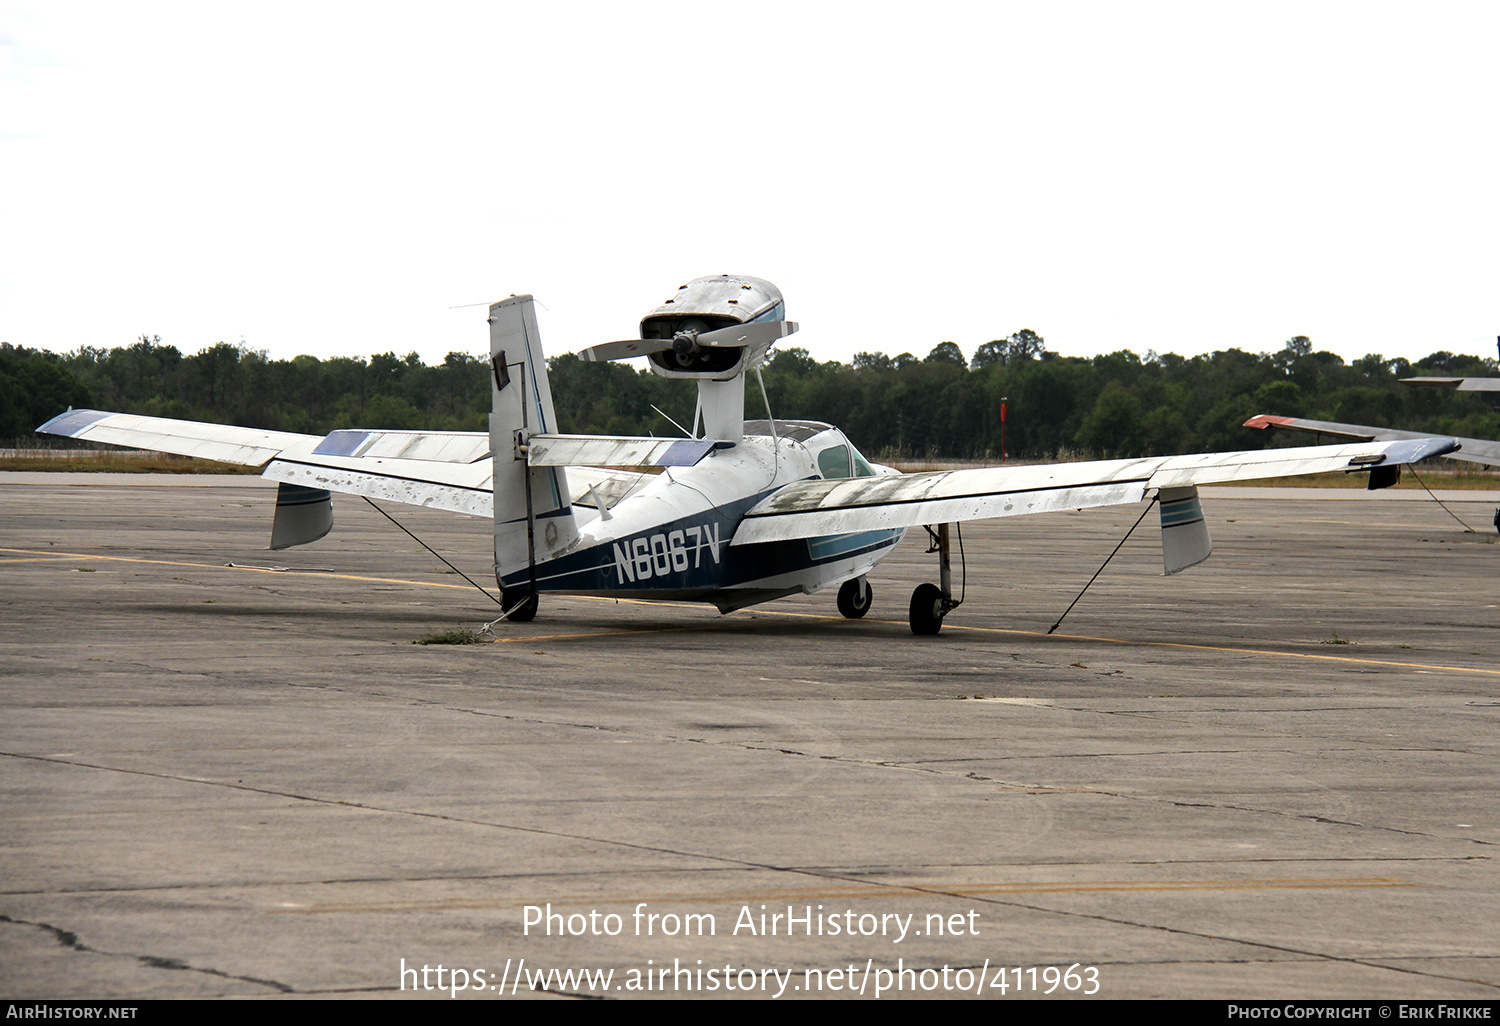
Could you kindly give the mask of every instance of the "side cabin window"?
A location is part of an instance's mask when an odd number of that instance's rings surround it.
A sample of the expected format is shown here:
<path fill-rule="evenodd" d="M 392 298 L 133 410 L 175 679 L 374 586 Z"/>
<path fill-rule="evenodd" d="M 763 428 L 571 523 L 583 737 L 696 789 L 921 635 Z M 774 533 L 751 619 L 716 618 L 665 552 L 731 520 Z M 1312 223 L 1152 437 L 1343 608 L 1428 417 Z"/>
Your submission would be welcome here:
<path fill-rule="evenodd" d="M 818 453 L 817 462 L 821 476 L 825 479 L 844 479 L 876 476 L 876 472 L 855 448 L 844 439 L 837 444 L 831 445 Z"/>
<path fill-rule="evenodd" d="M 852 477 L 849 450 L 846 445 L 836 445 L 819 452 L 817 460 L 820 473 L 824 479 L 840 479 Z"/>

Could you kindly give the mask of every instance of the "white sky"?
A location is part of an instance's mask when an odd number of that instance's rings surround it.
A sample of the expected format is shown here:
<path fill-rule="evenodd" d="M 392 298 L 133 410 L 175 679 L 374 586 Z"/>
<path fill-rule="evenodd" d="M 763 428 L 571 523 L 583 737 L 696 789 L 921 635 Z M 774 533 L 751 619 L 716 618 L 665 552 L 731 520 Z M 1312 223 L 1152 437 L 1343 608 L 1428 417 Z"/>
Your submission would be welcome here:
<path fill-rule="evenodd" d="M 847 361 L 858 350 L 922 354 L 947 339 L 964 350 L 1029 326 L 1059 353 L 1273 351 L 1297 333 L 1349 359 L 1371 352 L 1417 359 L 1439 348 L 1494 357 L 1500 260 L 1496 59 L 1500 4 L 1484 2 L 986 2 L 528 3 L 0 2 L 0 341 L 57 351 L 128 344 L 145 332 L 190 353 L 222 340 L 288 357 L 487 350 L 482 305 L 512 293 L 534 293 L 549 353 L 635 335 L 640 316 L 693 276 L 730 272 L 778 283 L 814 357 Z"/>

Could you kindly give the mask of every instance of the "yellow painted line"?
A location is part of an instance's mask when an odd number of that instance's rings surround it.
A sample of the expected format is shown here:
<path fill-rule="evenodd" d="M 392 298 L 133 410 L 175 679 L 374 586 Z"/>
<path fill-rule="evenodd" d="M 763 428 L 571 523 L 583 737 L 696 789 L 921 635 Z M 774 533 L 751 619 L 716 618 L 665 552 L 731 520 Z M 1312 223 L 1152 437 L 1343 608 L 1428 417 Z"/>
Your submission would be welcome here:
<path fill-rule="evenodd" d="M 1152 647 L 1276 657 L 1445 672 L 1453 672 L 1500 676 L 1500 669 L 1466 667 L 1263 649 L 1089 636 L 1053 634 L 1042 632 L 944 623 L 944 630 L 1012 635 L 1038 638 L 1083 641 L 1137 647 Z M 0 548 L 0 552 L 68 559 L 90 559 L 213 570 L 232 570 L 265 573 L 300 573 L 313 578 L 471 590 L 471 585 L 296 570 L 280 571 L 260 568 L 100 555 Z M 584 640 L 591 637 L 620 636 L 712 629 L 721 625 L 716 621 L 712 624 L 628 629 L 561 635 L 530 635 L 497 639 L 496 643 L 544 642 L 550 640 Z M 665 608 L 702 609 L 699 605 L 648 600 L 591 596 L 567 596 L 571 599 L 585 599 L 603 602 L 619 602 Z M 843 617 L 779 610 L 756 609 L 756 615 L 844 622 Z M 901 621 L 873 620 L 865 622 L 895 625 Z"/>
<path fill-rule="evenodd" d="M 307 571 L 290 568 L 286 570 L 247 566 L 228 566 L 224 564 L 209 564 L 84 553 L 56 553 L 62 558 L 89 559 L 212 570 L 225 570 L 280 574 L 285 573 L 301 574 L 311 577 L 379 583 L 400 584 L 471 590 L 471 586 L 440 582 L 416 581 L 333 573 L 321 571 Z M 0 548 L 0 552 L 43 555 L 30 550 Z"/>
<path fill-rule="evenodd" d="M 935 884 L 920 886 L 882 885 L 875 882 L 863 887 L 789 889 L 770 892 L 635 895 L 627 896 L 567 896 L 546 898 L 557 908 L 600 907 L 633 907 L 639 904 L 711 904 L 783 901 L 808 902 L 846 898 L 871 899 L 902 897 L 969 897 L 1040 894 L 1190 892 L 1250 890 L 1287 890 L 1410 887 L 1422 886 L 1396 878 L 1309 878 L 1257 880 L 1044 882 L 962 885 Z M 325 903 L 266 909 L 267 914 L 303 914 L 397 912 L 452 909 L 516 908 L 536 902 L 507 899 L 455 899 L 432 901 L 405 901 L 350 903 Z"/>
<path fill-rule="evenodd" d="M 609 630 L 570 634 L 534 635 L 515 637 L 497 638 L 491 643 L 498 644 L 525 643 L 539 643 L 561 640 L 572 640 L 644 634 L 667 633 L 701 630 L 719 629 L 722 625 L 715 623 L 691 625 L 675 627 L 644 628 Z"/>
<path fill-rule="evenodd" d="M 1138 647 L 1156 647 L 1238 654 L 1265 655 L 1291 658 L 1428 670 L 1485 674 L 1500 676 L 1500 669 L 1493 669 L 1418 663 L 1319 654 L 1170 642 L 1056 634 L 1049 635 L 1044 632 L 945 624 L 943 629 L 1019 635 L 1041 638 L 1055 638 L 1079 641 L 1088 641 Z"/>

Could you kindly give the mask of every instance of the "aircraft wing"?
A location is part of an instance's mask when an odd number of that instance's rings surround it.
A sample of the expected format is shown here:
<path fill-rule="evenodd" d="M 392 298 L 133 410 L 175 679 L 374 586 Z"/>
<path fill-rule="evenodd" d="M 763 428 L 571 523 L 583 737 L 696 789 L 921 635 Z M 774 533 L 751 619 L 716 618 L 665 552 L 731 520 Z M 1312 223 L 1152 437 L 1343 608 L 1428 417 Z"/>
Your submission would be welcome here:
<path fill-rule="evenodd" d="M 303 448 L 310 450 L 321 441 L 322 437 L 225 425 L 78 409 L 72 409 L 42 424 L 36 431 L 62 436 L 249 466 L 260 466 L 282 451 Z"/>
<path fill-rule="evenodd" d="M 1427 439 L 1452 437 L 1411 431 L 1266 415 L 1258 415 L 1245 422 L 1244 426 L 1260 429 L 1275 428 L 1353 439 L 1381 441 L 1404 439 Z M 1500 442 L 1458 437 L 1454 439 L 1461 445 L 1460 450 L 1444 454 L 1447 458 L 1478 463 L 1491 466 L 1500 466 Z M 1443 381 L 1460 379 L 1420 379 Z"/>
<path fill-rule="evenodd" d="M 262 477 L 316 490 L 346 493 L 489 517 L 493 507 L 488 439 L 485 433 L 334 431 L 327 437 L 90 410 L 71 410 L 38 427 L 38 432 L 263 468 Z"/>
<path fill-rule="evenodd" d="M 1402 383 L 1413 386 L 1442 387 L 1460 391 L 1500 392 L 1500 378 L 1492 377 L 1415 377 L 1400 379 Z"/>
<path fill-rule="evenodd" d="M 779 489 L 748 511 L 730 544 L 736 545 L 1139 502 L 1153 489 L 1190 489 L 1198 485 L 1406 464 L 1451 451 L 1457 443 L 1446 438 L 1412 440 L 1019 467 L 1000 467 L 867 478 L 801 481 Z"/>

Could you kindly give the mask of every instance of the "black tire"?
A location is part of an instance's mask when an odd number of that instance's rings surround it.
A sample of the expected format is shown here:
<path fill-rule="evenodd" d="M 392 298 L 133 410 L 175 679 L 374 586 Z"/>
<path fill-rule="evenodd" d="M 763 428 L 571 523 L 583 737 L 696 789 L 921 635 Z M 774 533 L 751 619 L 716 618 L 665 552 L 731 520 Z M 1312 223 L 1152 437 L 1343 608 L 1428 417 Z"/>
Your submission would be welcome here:
<path fill-rule="evenodd" d="M 912 632 L 920 636 L 936 635 L 940 632 L 944 611 L 943 607 L 944 601 L 943 594 L 937 586 L 930 583 L 923 583 L 914 590 L 909 607 L 909 621 Z"/>
<path fill-rule="evenodd" d="M 537 593 L 533 592 L 521 594 L 502 592 L 502 607 L 506 610 L 505 619 L 512 622 L 529 622 L 534 619 L 538 610 L 539 602 Z"/>
<path fill-rule="evenodd" d="M 873 597 L 873 589 L 863 575 L 845 582 L 840 587 L 837 598 L 837 607 L 842 616 L 851 619 L 862 618 L 871 608 Z"/>

